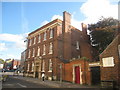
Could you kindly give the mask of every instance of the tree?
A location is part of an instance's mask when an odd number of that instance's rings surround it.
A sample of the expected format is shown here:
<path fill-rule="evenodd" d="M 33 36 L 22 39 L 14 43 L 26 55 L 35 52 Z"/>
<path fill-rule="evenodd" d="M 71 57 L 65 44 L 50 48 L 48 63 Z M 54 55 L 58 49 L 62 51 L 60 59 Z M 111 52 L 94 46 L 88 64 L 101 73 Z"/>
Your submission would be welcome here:
<path fill-rule="evenodd" d="M 0 58 L 0 63 L 3 64 L 4 64 L 4 60 Z"/>
<path fill-rule="evenodd" d="M 102 17 L 97 23 L 88 25 L 88 29 L 90 32 L 91 40 L 91 44 L 98 50 L 99 54 L 103 52 L 103 50 L 105 50 L 107 46 L 111 43 L 115 36 L 118 29 L 118 23 L 120 23 L 117 19 L 110 18 L 112 17 L 106 18 Z"/>

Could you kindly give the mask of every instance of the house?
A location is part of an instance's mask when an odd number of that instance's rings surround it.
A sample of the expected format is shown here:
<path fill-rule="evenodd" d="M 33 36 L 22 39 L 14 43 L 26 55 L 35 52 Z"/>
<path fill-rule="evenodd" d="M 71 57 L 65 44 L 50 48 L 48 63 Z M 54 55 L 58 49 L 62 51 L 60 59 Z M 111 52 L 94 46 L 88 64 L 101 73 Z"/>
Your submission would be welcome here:
<path fill-rule="evenodd" d="M 4 68 L 3 67 L 4 63 L 1 61 L 0 62 L 0 70 Z"/>
<path fill-rule="evenodd" d="M 85 68 L 85 66 L 89 63 L 85 61 L 80 58 L 84 58 L 83 57 L 87 59 L 88 57 L 89 61 L 92 61 L 93 60 L 93 56 L 92 48 L 90 44 L 89 35 L 87 35 L 87 27 L 86 25 L 82 23 L 81 25 L 82 27 L 82 31 L 76 28 L 71 25 L 71 16 L 67 11 L 63 12 L 63 21 L 59 19 L 54 20 L 45 25 L 30 33 L 29 33 L 27 38 L 28 43 L 26 51 L 25 71 L 25 76 L 40 78 L 43 72 L 45 73 L 45 78 L 49 80 L 63 80 L 77 83 L 82 84 L 85 82 L 82 78 L 84 78 L 82 72 L 84 72 L 83 68 Z M 78 74 L 79 74 L 76 78 L 74 78 L 76 74 L 74 73 L 75 69 Z M 84 70 L 88 71 L 88 69 L 86 69 Z M 86 65 L 82 65 L 85 64 L 86 62 Z M 78 77 L 81 77 L 81 79 L 79 78 Z M 76 79 L 77 79 L 77 81 L 75 80 Z M 80 73 L 81 71 L 81 75 Z M 69 74 L 70 72 L 70 76 Z"/>
<path fill-rule="evenodd" d="M 120 86 L 120 32 L 115 38 L 108 46 L 100 55 L 101 70 L 101 80 L 103 81 L 107 81 L 105 82 L 109 81 L 113 82 L 114 81 L 117 86 Z"/>
<path fill-rule="evenodd" d="M 26 50 L 22 52 L 21 55 L 20 67 L 20 71 L 23 72 L 24 72 L 24 67 L 25 67 L 24 63 L 25 65 L 26 54 Z"/>
<path fill-rule="evenodd" d="M 6 59 L 4 64 L 3 68 L 7 70 L 12 70 L 12 71 L 18 68 L 20 64 L 20 60 L 14 59 Z"/>

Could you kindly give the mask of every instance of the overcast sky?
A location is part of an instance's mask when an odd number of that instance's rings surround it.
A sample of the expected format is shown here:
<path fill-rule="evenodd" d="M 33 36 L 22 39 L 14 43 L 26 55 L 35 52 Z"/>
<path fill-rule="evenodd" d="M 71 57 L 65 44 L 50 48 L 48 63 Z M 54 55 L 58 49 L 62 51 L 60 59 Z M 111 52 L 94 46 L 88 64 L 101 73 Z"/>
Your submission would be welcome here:
<path fill-rule="evenodd" d="M 27 34 L 31 32 L 45 24 L 57 18 L 62 19 L 63 13 L 65 11 L 69 12 L 71 15 L 72 25 L 77 28 L 81 30 L 81 24 L 82 22 L 86 24 L 96 23 L 102 16 L 105 17 L 112 17 L 116 19 L 118 18 L 118 2 L 119 0 L 78 0 L 80 2 L 74 2 L 70 0 L 63 0 L 68 2 L 55 2 L 55 0 L 50 0 L 52 2 L 47 2 L 49 0 L 45 0 L 47 1 L 46 2 L 42 2 L 43 0 L 40 2 L 38 2 L 38 0 L 29 0 L 23 0 L 28 2 L 15 2 L 15 0 L 10 0 L 13 2 L 8 2 L 8 0 L 2 0 L 4 1 L 0 2 L 0 21 L 1 19 L 0 26 L 0 58 L 7 59 L 7 58 L 11 58 L 20 59 L 21 57 L 21 52 L 25 50 L 25 45 L 24 41 L 26 36 L 27 38 Z M 17 1 L 22 1 L 20 0 L 19 0 Z M 75 0 L 73 1 L 78 1 L 76 0 Z"/>

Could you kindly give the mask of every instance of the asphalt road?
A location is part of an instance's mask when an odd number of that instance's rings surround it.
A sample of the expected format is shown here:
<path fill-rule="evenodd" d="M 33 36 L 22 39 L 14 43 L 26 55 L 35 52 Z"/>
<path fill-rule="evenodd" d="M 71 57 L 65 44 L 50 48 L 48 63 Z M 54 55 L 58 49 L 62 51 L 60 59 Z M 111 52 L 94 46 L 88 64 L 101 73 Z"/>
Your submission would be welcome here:
<path fill-rule="evenodd" d="M 23 80 L 19 80 L 21 79 L 14 78 L 11 76 L 9 76 L 7 80 L 8 81 L 3 82 L 2 84 L 2 88 L 50 88 L 50 87 L 38 84 L 30 82 Z"/>

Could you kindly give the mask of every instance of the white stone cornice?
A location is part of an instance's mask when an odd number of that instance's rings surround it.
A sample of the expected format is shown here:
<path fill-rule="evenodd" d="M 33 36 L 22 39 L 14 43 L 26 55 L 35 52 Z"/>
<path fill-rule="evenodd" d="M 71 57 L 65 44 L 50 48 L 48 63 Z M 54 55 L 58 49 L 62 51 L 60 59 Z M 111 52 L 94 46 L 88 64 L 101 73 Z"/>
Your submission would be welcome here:
<path fill-rule="evenodd" d="M 46 30 L 47 32 L 47 28 L 52 28 L 58 25 L 62 25 L 63 24 L 59 22 L 55 22 L 57 23 L 54 23 L 38 31 L 34 33 L 27 37 L 27 39 L 30 39 L 40 34 L 41 33 L 45 32 Z"/>

